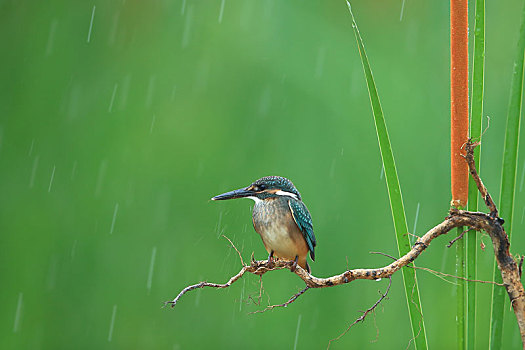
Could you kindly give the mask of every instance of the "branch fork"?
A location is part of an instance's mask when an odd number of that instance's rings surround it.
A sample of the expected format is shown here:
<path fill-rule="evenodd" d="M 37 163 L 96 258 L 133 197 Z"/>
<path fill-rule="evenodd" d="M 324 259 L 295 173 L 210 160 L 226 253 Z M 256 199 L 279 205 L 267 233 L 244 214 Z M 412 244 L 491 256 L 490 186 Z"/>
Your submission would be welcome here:
<path fill-rule="evenodd" d="M 256 312 L 262 312 L 278 307 L 286 307 L 311 288 L 327 288 L 349 283 L 355 280 L 362 279 L 374 280 L 389 278 L 403 267 L 412 267 L 411 263 L 426 249 L 434 239 L 457 227 L 466 226 L 473 230 L 486 232 L 491 238 L 498 267 L 518 323 L 523 344 L 525 344 L 525 291 L 520 280 L 523 257 L 518 264 L 509 252 L 510 243 L 507 235 L 503 227 L 504 220 L 498 217 L 498 211 L 491 197 L 476 171 L 474 163 L 473 150 L 480 142 L 473 143 L 470 139 L 465 145 L 466 154 L 465 158 L 469 167 L 469 171 L 491 213 L 473 212 L 452 208 L 444 221 L 431 229 L 417 240 L 408 253 L 386 266 L 369 269 L 348 269 L 340 274 L 329 277 L 321 278 L 312 275 L 298 265 L 293 272 L 293 262 L 281 260 L 275 260 L 269 265 L 267 260 L 254 260 L 252 255 L 251 265 L 243 265 L 240 271 L 223 284 L 204 282 L 188 286 L 181 291 L 174 299 L 165 303 L 174 307 L 182 296 L 192 290 L 205 287 L 220 288 L 227 288 L 241 278 L 246 272 L 260 276 L 274 270 L 288 269 L 305 282 L 305 288 L 295 294 L 285 303 L 271 306 Z M 358 318 L 351 326 L 365 318 L 368 312 Z M 376 307 L 384 298 L 383 296 L 372 308 Z M 462 236 L 460 234 L 451 244 Z M 241 257 L 240 252 L 236 249 Z"/>

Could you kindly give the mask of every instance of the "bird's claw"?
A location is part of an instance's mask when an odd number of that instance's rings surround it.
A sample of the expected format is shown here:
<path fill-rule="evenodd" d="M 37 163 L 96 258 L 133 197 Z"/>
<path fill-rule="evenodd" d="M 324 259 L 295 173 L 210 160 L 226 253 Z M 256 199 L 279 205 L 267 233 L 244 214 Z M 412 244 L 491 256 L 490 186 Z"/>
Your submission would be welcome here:
<path fill-rule="evenodd" d="M 297 267 L 298 257 L 297 255 L 296 257 L 292 263 L 291 268 L 290 266 L 290 270 L 291 272 L 295 272 L 295 271 Z"/>
<path fill-rule="evenodd" d="M 414 247 L 418 245 L 421 245 L 423 248 L 424 249 L 428 248 L 428 245 L 421 241 L 417 241 L 414 243 Z"/>
<path fill-rule="evenodd" d="M 269 257 L 268 260 L 267 265 L 266 265 L 268 269 L 273 269 L 275 267 L 275 263 L 273 257 Z"/>
<path fill-rule="evenodd" d="M 275 252 L 271 251 L 268 257 L 267 263 L 266 265 L 268 269 L 273 269 L 275 266 L 273 255 L 274 253 Z"/>

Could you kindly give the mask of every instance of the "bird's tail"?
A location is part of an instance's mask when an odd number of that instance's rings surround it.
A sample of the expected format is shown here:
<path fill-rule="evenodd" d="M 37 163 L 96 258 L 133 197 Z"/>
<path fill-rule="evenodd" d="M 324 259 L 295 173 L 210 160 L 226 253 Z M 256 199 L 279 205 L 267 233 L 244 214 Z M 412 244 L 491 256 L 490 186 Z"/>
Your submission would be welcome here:
<path fill-rule="evenodd" d="M 309 273 L 311 273 L 311 270 L 309 265 L 307 261 L 305 261 L 305 266 L 303 268 Z"/>
<path fill-rule="evenodd" d="M 307 271 L 309 274 L 311 271 L 310 267 L 307 261 L 307 257 L 305 256 L 303 257 L 298 257 L 298 259 L 297 264 Z"/>

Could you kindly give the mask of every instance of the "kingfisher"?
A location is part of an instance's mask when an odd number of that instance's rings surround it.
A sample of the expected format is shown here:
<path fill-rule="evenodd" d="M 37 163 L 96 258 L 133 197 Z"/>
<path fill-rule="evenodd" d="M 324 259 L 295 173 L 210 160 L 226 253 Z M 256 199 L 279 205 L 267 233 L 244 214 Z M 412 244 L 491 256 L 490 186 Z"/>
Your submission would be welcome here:
<path fill-rule="evenodd" d="M 246 187 L 215 196 L 211 200 L 224 200 L 240 198 L 249 198 L 255 201 L 252 214 L 253 225 L 256 232 L 261 236 L 264 246 L 269 254 L 268 263 L 271 268 L 274 263 L 273 257 L 293 261 L 291 272 L 295 271 L 297 264 L 309 272 L 311 271 L 307 261 L 308 252 L 312 260 L 315 260 L 316 239 L 314 235 L 312 219 L 307 207 L 302 201 L 300 193 L 289 179 L 278 176 L 268 176 L 259 179 Z"/>

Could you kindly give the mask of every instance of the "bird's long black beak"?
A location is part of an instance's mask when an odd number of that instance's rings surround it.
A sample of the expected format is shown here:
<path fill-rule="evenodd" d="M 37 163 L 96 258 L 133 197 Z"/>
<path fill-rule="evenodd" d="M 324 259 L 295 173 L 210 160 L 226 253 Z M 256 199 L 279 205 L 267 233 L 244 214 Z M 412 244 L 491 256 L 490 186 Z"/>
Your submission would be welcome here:
<path fill-rule="evenodd" d="M 236 190 L 224 193 L 211 198 L 211 200 L 226 200 L 230 199 L 243 198 L 251 196 L 254 196 L 254 192 L 247 187 Z"/>

